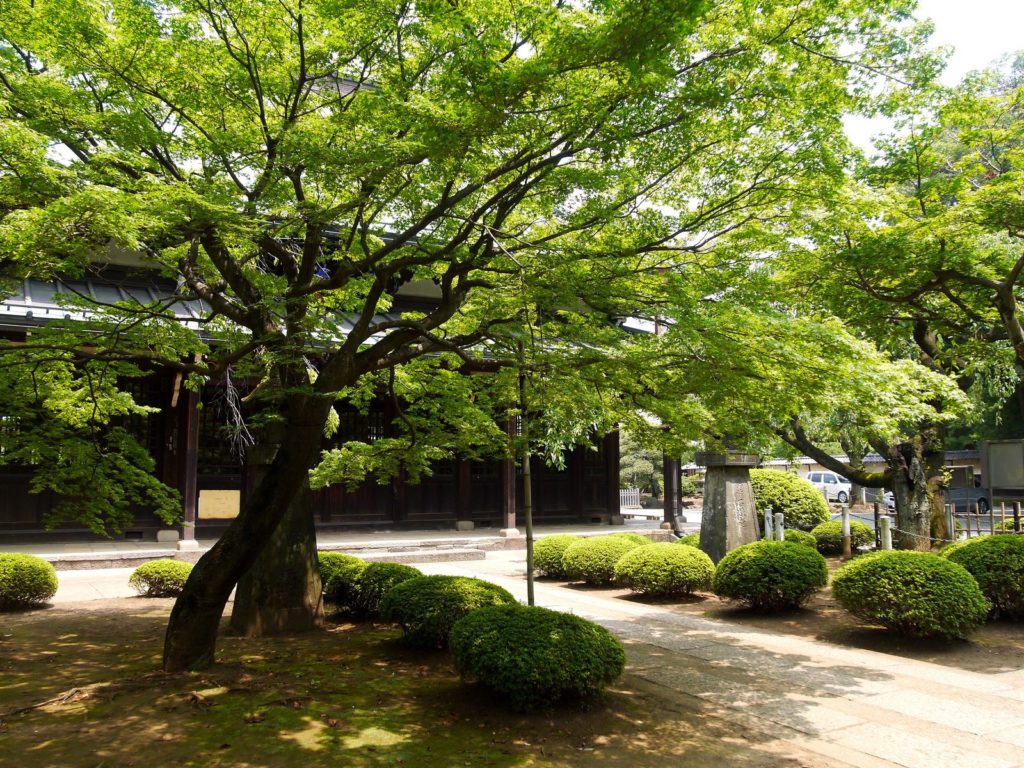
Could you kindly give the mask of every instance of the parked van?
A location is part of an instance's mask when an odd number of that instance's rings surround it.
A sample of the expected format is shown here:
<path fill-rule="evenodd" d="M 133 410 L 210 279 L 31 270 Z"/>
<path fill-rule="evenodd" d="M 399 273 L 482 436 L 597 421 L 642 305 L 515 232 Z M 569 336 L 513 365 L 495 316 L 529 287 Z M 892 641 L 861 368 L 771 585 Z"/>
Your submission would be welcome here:
<path fill-rule="evenodd" d="M 814 471 L 809 474 L 807 479 L 820 491 L 824 494 L 826 501 L 844 504 L 849 503 L 852 485 L 848 479 L 843 476 L 831 471 Z"/>

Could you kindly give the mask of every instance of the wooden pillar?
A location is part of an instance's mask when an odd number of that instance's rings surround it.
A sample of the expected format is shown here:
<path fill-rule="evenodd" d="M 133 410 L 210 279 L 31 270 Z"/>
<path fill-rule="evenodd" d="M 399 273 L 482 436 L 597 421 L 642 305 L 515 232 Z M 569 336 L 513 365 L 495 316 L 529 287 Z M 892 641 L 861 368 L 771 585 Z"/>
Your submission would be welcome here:
<path fill-rule="evenodd" d="M 514 458 L 507 458 L 502 461 L 501 477 L 502 481 L 502 527 L 499 535 L 513 537 L 519 535 L 516 526 L 516 508 L 517 504 L 516 481 L 516 464 Z M 506 421 L 506 432 L 510 438 L 515 437 L 515 423 L 511 419 Z"/>
<path fill-rule="evenodd" d="M 179 400 L 184 409 L 182 416 L 180 435 L 183 439 L 181 457 L 181 490 L 183 499 L 182 518 L 182 541 L 194 541 L 198 507 L 198 476 L 199 412 L 200 396 L 198 392 L 187 389 Z"/>
<path fill-rule="evenodd" d="M 679 460 L 663 453 L 663 522 L 671 528 L 675 529 L 680 507 L 680 475 Z"/>
<path fill-rule="evenodd" d="M 585 489 L 585 447 L 577 445 L 567 454 L 567 471 L 569 475 L 570 490 L 569 505 L 571 514 L 580 520 L 584 519 L 586 494 Z"/>
<path fill-rule="evenodd" d="M 620 464 L 620 438 L 618 430 L 607 433 L 604 438 L 606 481 L 606 504 L 607 510 L 613 524 L 621 524 L 622 520 L 619 488 Z"/>

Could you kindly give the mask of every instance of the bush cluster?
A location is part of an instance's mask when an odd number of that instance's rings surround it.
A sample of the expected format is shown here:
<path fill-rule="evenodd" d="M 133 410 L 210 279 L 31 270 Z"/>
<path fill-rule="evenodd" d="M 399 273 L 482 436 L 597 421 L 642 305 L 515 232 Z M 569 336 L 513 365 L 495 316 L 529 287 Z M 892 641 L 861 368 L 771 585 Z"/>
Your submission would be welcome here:
<path fill-rule="evenodd" d="M 534 568 L 544 576 L 561 579 L 567 578 L 562 561 L 566 549 L 575 542 L 582 540 L 582 537 L 570 534 L 549 535 L 537 540 L 534 546 Z"/>
<path fill-rule="evenodd" d="M 811 534 L 816 538 L 818 550 L 825 554 L 842 554 L 842 520 L 832 520 L 816 526 L 811 530 Z M 851 544 L 854 550 L 860 547 L 868 546 L 874 543 L 875 537 L 873 529 L 865 523 L 855 520 L 850 520 Z"/>
<path fill-rule="evenodd" d="M 759 518 L 763 527 L 763 517 L 765 512 L 784 514 L 786 526 L 808 529 L 829 520 L 830 510 L 824 496 L 808 481 L 788 472 L 768 469 L 754 469 L 749 472 Z"/>
<path fill-rule="evenodd" d="M 611 584 L 614 579 L 615 564 L 624 554 L 640 545 L 626 536 L 620 535 L 609 535 L 583 539 L 570 545 L 566 550 L 563 557 L 563 566 L 567 578 L 573 581 L 581 581 L 598 586 Z"/>
<path fill-rule="evenodd" d="M 504 605 L 476 610 L 457 622 L 451 630 L 450 643 L 457 669 L 464 678 L 474 680 L 504 697 L 515 709 L 526 710 L 564 699 L 575 699 L 593 696 L 622 673 L 626 660 L 621 643 L 604 628 L 578 617 L 541 608 L 518 605 Z"/>
<path fill-rule="evenodd" d="M 129 585 L 137 591 L 141 596 L 150 597 L 172 597 L 180 595 L 191 572 L 193 566 L 187 562 L 171 559 L 160 559 L 144 563 L 136 568 L 129 578 Z"/>
<path fill-rule="evenodd" d="M 412 566 L 396 563 L 375 563 L 367 563 L 358 578 L 356 594 L 353 603 L 354 613 L 363 617 L 373 618 L 379 615 L 384 597 L 391 589 L 401 583 L 423 575 L 420 570 Z"/>
<path fill-rule="evenodd" d="M 55 570 L 51 563 L 41 558 L 32 555 L 16 553 L 0 553 L 0 610 L 14 610 L 44 604 L 56 593 L 58 582 Z"/>
<path fill-rule="evenodd" d="M 442 648 L 446 646 L 451 629 L 456 622 L 474 611 L 485 607 L 516 604 L 515 598 L 506 590 L 489 582 L 473 578 L 453 576 L 432 575 L 413 578 L 400 583 L 387 592 L 382 602 L 381 613 L 383 619 L 397 624 L 403 629 L 405 642 L 413 646 L 427 648 Z"/>
<path fill-rule="evenodd" d="M 825 559 L 816 551 L 804 545 L 786 541 L 761 541 L 739 547 L 726 554 L 716 568 L 713 580 L 713 590 L 719 596 L 738 601 L 756 610 L 773 611 L 800 607 L 814 592 L 826 585 L 828 573 Z"/>
<path fill-rule="evenodd" d="M 817 539 L 813 534 L 796 529 L 786 529 L 784 535 L 785 541 L 799 544 L 813 548 L 817 548 Z"/>
<path fill-rule="evenodd" d="M 709 556 L 694 546 L 676 546 L 670 543 L 657 543 L 627 551 L 617 562 L 614 568 L 614 580 L 619 585 L 642 594 L 661 597 L 684 596 L 710 587 L 715 568 Z"/>
<path fill-rule="evenodd" d="M 990 602 L 995 617 L 1024 618 L 1024 535 L 1001 534 L 971 539 L 944 549 L 939 555 L 965 568 L 976 580 L 982 592 Z"/>
<path fill-rule="evenodd" d="M 641 534 L 630 532 L 621 532 L 619 533 L 609 534 L 609 536 L 623 538 L 640 546 L 644 546 L 652 544 L 652 539 L 647 536 Z"/>
<path fill-rule="evenodd" d="M 351 555 L 335 552 L 318 552 L 318 564 L 325 601 L 333 603 L 341 612 L 351 612 L 355 610 L 359 589 L 359 580 L 368 563 L 360 558 Z"/>
<path fill-rule="evenodd" d="M 859 618 L 878 624 L 901 634 L 918 637 L 937 636 L 951 638 L 964 638 L 986 619 L 988 605 L 974 578 L 961 566 L 947 559 L 925 552 L 891 550 L 876 552 L 856 558 L 839 569 L 833 578 L 832 591 L 838 603 Z"/>

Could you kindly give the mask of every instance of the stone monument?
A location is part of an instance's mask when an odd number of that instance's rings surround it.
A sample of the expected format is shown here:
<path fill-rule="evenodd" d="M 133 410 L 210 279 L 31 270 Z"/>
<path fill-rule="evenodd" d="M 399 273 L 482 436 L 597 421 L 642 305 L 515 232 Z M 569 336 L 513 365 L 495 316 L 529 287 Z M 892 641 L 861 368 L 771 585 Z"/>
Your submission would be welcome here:
<path fill-rule="evenodd" d="M 724 453 L 698 453 L 696 462 L 706 467 L 704 489 L 702 522 L 700 534 L 700 547 L 716 564 L 729 551 L 744 544 L 759 541 L 760 534 L 749 470 L 759 464 L 759 456 L 731 451 Z"/>

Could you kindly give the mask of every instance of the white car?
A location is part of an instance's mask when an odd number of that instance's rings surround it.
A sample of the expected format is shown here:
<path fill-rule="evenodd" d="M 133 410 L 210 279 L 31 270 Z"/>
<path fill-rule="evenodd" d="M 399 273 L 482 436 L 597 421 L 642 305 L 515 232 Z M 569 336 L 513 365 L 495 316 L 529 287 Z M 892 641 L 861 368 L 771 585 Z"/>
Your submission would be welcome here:
<path fill-rule="evenodd" d="M 809 473 L 807 480 L 816 488 L 823 493 L 827 501 L 844 504 L 849 503 L 852 485 L 849 480 L 843 476 L 831 471 L 816 471 Z"/>

